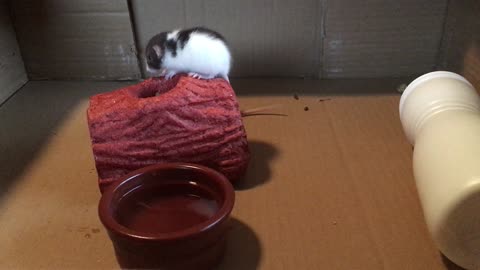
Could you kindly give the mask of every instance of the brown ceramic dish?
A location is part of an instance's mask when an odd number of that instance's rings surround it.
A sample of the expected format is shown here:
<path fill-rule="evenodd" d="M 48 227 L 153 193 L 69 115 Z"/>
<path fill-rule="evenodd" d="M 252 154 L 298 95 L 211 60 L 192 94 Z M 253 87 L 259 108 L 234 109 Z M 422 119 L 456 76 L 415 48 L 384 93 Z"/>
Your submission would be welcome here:
<path fill-rule="evenodd" d="M 229 181 L 221 174 L 211 169 L 198 165 L 182 163 L 169 163 L 150 166 L 133 172 L 129 174 L 110 186 L 103 194 L 99 204 L 99 217 L 106 228 L 112 241 L 119 264 L 124 268 L 152 268 L 170 270 L 212 269 L 222 259 L 225 243 L 225 236 L 228 225 L 228 219 L 234 204 L 234 190 Z"/>

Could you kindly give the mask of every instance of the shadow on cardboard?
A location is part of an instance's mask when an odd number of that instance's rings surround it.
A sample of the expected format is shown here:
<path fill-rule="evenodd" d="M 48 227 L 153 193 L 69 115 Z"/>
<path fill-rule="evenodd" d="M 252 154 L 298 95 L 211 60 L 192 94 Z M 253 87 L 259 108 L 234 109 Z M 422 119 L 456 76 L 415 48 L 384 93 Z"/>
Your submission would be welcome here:
<path fill-rule="evenodd" d="M 232 226 L 227 239 L 227 246 L 225 256 L 223 260 L 216 270 L 253 270 L 258 269 L 262 251 L 260 240 L 251 227 L 243 222 L 235 218 L 231 218 Z"/>
<path fill-rule="evenodd" d="M 235 186 L 235 190 L 246 190 L 251 189 L 264 184 L 271 180 L 271 172 L 272 170 L 270 165 L 272 161 L 279 153 L 277 148 L 271 144 L 266 142 L 260 141 L 249 141 L 249 146 L 251 157 L 247 171 L 245 175 Z"/>

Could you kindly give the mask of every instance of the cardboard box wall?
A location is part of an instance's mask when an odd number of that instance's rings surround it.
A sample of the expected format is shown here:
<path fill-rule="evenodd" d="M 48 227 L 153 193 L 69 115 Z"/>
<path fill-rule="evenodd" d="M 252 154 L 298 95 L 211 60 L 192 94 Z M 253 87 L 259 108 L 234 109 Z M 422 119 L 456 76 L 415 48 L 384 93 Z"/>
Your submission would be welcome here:
<path fill-rule="evenodd" d="M 34 80 L 45 79 L 78 79 L 111 80 L 139 79 L 140 75 L 127 2 L 123 0 L 90 0 L 70 1 L 56 0 L 52 1 L 24 0 L 11 1 L 12 11 L 12 17 L 29 77 Z"/>
<path fill-rule="evenodd" d="M 202 25 L 213 28 L 224 34 L 231 45 L 235 63 L 231 75 L 240 77 L 263 76 L 286 76 L 328 78 L 391 77 L 415 75 L 431 70 L 435 67 L 442 34 L 447 2 L 443 0 L 362 1 L 340 0 L 335 1 L 313 0 L 292 1 L 284 0 L 262 0 L 231 1 L 215 0 L 186 1 L 164 0 L 159 1 L 145 0 L 132 0 L 132 8 L 140 55 L 149 39 L 156 33 L 178 27 L 187 27 Z"/>
<path fill-rule="evenodd" d="M 353 78 L 372 78 L 414 76 L 437 69 L 445 69 L 463 74 L 475 84 L 479 85 L 480 56 L 478 28 L 480 21 L 476 15 L 480 9 L 478 1 L 408 0 L 389 2 L 377 0 L 362 1 L 340 0 L 336 1 L 316 0 L 289 1 L 285 0 L 249 0 L 243 1 L 197 0 L 129 0 L 101 1 L 87 0 L 71 1 L 1 0 L 1 28 L 0 68 L 6 71 L 0 73 L 0 100 L 5 99 L 25 82 L 25 70 L 31 80 L 47 79 L 112 80 L 138 79 L 147 76 L 144 71 L 143 51 L 147 41 L 153 34 L 175 28 L 202 25 L 216 29 L 226 36 L 230 44 L 234 58 L 232 77 L 272 77 Z"/>
<path fill-rule="evenodd" d="M 2 0 L 0 2 L 0 105 L 19 88 L 27 82 L 27 77 L 20 51 L 17 41 L 13 25 L 10 19 L 8 6 L 6 1 Z"/>

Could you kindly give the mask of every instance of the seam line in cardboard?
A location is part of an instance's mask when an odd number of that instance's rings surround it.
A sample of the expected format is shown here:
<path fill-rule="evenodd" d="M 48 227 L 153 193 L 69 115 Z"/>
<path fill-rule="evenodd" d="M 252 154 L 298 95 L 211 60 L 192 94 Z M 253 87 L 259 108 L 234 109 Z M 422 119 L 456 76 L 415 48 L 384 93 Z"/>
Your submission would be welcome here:
<path fill-rule="evenodd" d="M 447 65 L 446 61 L 447 59 L 446 54 L 448 47 L 451 38 L 450 33 L 447 33 L 448 17 L 449 17 L 450 5 L 451 1 L 450 0 L 446 0 L 446 4 L 443 19 L 443 21 L 441 33 L 438 47 L 437 48 L 437 52 L 436 56 L 434 69 L 445 69 Z"/>
<path fill-rule="evenodd" d="M 138 35 L 135 23 L 135 18 L 132 6 L 132 0 L 127 0 L 127 5 L 129 16 L 130 23 L 132 31 L 133 40 L 134 42 L 135 53 L 137 60 L 137 65 L 139 70 L 140 78 L 146 78 L 146 74 L 144 74 L 144 72 L 142 68 L 142 64 L 141 57 L 139 52 L 141 51 L 139 47 Z"/>
<path fill-rule="evenodd" d="M 323 79 L 325 76 L 324 68 L 325 64 L 325 51 L 326 29 L 326 20 L 328 5 L 327 0 L 319 0 L 319 7 L 321 12 L 320 15 L 319 24 L 320 24 L 317 31 L 320 31 L 320 40 L 318 43 L 319 47 L 318 49 L 320 52 L 318 57 L 317 58 L 318 66 L 317 75 L 319 79 Z"/>

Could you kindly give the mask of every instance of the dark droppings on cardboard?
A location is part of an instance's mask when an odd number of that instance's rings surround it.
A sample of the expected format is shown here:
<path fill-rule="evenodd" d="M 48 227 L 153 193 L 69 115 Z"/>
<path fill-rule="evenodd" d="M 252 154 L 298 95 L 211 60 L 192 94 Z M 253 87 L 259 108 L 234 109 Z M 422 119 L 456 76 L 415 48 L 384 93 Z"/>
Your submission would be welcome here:
<path fill-rule="evenodd" d="M 322 102 L 332 100 L 329 98 L 325 98 L 327 99 L 319 99 L 319 102 Z"/>
<path fill-rule="evenodd" d="M 293 96 L 295 100 L 299 100 L 299 98 L 298 94 L 297 95 L 295 92 Z"/>
<path fill-rule="evenodd" d="M 304 109 L 304 111 L 309 111 L 309 107 L 307 106 L 305 106 Z"/>

